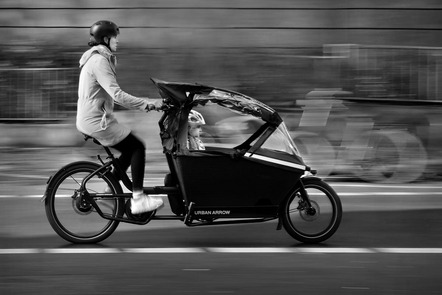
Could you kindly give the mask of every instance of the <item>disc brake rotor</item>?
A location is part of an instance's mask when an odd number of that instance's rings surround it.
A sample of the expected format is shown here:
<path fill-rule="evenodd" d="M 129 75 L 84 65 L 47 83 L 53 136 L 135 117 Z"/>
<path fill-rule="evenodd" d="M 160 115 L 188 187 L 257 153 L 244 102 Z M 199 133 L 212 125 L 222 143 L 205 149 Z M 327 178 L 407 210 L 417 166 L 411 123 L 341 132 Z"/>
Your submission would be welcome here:
<path fill-rule="evenodd" d="M 318 217 L 319 219 L 320 212 L 320 208 L 317 202 L 310 200 L 312 207 L 315 211 L 315 213 L 314 214 L 310 214 L 307 206 L 303 207 L 302 210 L 299 210 L 300 217 L 304 220 L 310 222 L 316 220 Z"/>
<path fill-rule="evenodd" d="M 77 214 L 83 215 L 87 215 L 91 213 L 93 211 L 93 207 L 92 206 L 84 197 L 80 192 L 76 191 L 74 195 L 72 197 L 72 206 L 74 210 Z"/>

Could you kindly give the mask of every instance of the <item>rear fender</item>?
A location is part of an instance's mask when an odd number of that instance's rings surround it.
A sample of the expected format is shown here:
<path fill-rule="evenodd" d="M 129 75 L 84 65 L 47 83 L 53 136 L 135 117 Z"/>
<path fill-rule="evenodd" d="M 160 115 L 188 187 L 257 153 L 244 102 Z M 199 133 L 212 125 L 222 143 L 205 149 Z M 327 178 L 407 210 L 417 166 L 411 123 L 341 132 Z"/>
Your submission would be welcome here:
<path fill-rule="evenodd" d="M 44 203 L 49 192 L 54 188 L 56 180 L 59 178 L 59 175 L 63 174 L 66 170 L 73 166 L 75 166 L 81 164 L 93 165 L 97 169 L 101 166 L 96 163 L 87 161 L 78 161 L 66 165 L 49 177 L 46 183 L 47 183 L 45 191 L 43 196 L 40 200 L 40 202 Z"/>

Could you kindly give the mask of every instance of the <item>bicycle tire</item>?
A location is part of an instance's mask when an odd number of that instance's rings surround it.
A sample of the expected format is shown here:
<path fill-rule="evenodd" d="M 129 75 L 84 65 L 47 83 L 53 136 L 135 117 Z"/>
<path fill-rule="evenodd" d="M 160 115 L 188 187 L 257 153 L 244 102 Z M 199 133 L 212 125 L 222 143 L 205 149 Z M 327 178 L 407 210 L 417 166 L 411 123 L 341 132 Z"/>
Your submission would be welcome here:
<path fill-rule="evenodd" d="M 92 162 L 79 161 L 69 164 L 60 169 L 51 179 L 46 190 L 45 209 L 49 223 L 57 234 L 64 239 L 72 243 L 82 244 L 89 243 L 97 243 L 102 241 L 109 237 L 115 230 L 119 224 L 119 221 L 104 219 L 96 212 L 92 206 L 83 208 L 77 206 L 78 196 L 77 192 L 84 177 L 85 177 L 102 166 Z M 97 190 L 102 190 L 111 189 L 108 193 L 117 194 L 122 193 L 122 189 L 119 183 L 112 174 L 108 173 L 96 175 L 88 181 L 86 187 L 89 192 L 100 192 Z M 102 211 L 106 211 L 115 216 L 122 217 L 124 213 L 124 200 L 117 198 L 97 198 L 96 201 Z"/>
<path fill-rule="evenodd" d="M 330 186 L 319 178 L 312 177 L 302 178 L 304 187 L 308 194 L 312 205 L 316 210 L 315 215 L 310 215 L 306 213 L 307 208 L 300 192 L 301 187 L 297 187 L 291 195 L 286 200 L 282 205 L 281 216 L 282 223 L 284 228 L 292 237 L 301 242 L 310 244 L 323 242 L 331 237 L 335 233 L 339 226 L 342 218 L 342 206 L 338 195 Z"/>

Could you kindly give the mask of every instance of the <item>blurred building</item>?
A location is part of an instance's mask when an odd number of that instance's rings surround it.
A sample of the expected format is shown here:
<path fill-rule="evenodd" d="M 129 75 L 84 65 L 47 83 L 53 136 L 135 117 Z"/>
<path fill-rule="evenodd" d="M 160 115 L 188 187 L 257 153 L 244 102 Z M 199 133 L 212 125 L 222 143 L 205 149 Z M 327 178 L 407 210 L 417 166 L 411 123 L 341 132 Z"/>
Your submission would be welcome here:
<path fill-rule="evenodd" d="M 369 119 L 369 130 L 388 129 L 406 129 L 419 139 L 430 155 L 439 148 L 433 127 L 441 124 L 438 111 L 441 91 L 442 2 L 434 0 L 409 0 L 395 1 L 365 0 L 331 1 L 326 0 L 256 1 L 192 0 L 188 1 L 166 0 L 104 0 L 88 1 L 66 0 L 2 0 L 0 4 L 0 30 L 5 41 L 0 46 L 0 119 L 7 124 L 66 122 L 73 119 L 77 97 L 78 61 L 83 51 L 87 50 L 88 28 L 98 19 L 109 19 L 121 26 L 118 73 L 119 82 L 123 89 L 135 95 L 157 97 L 157 92 L 148 82 L 149 77 L 207 84 L 239 91 L 264 101 L 285 113 L 289 126 L 306 128 L 306 122 L 316 122 L 305 130 L 320 135 L 339 151 L 346 147 L 345 134 L 336 133 L 337 118 L 344 118 L 347 126 L 360 126 L 360 107 L 369 108 L 361 117 Z M 330 109 L 314 102 L 315 109 L 305 103 L 315 89 L 320 101 L 324 101 L 324 93 L 333 92 L 332 99 L 345 104 L 341 107 Z M 419 110 L 421 118 L 417 121 L 397 114 Z M 382 110 L 391 115 L 393 108 L 395 120 L 385 120 Z M 310 116 L 319 110 L 319 114 L 327 113 L 327 117 Z M 364 99 L 364 104 L 354 104 L 355 98 Z M 375 103 L 390 101 L 388 108 Z M 397 107 L 406 104 L 412 108 Z"/>
<path fill-rule="evenodd" d="M 87 46 L 89 26 L 98 19 L 111 19 L 121 26 L 119 62 L 119 80 L 123 87 L 139 95 L 157 95 L 153 87 L 145 87 L 148 76 L 171 80 L 196 81 L 239 90 L 267 101 L 282 101 L 302 97 L 314 87 L 323 87 L 337 76 L 314 67 L 318 62 L 316 56 L 322 56 L 323 44 L 359 44 L 379 46 L 395 46 L 442 47 L 442 2 L 429 0 L 383 1 L 354 0 L 350 1 L 304 0 L 286 1 L 207 1 L 199 0 L 183 1 L 169 0 L 155 1 L 129 0 L 93 1 L 5 0 L 0 3 L 0 30 L 5 41 L 0 47 L 0 78 L 2 82 L 1 102 L 3 118 L 64 117 L 63 110 L 69 111 L 76 98 L 76 82 L 78 59 Z M 403 71 L 426 58 L 431 60 L 438 51 L 430 52 L 419 51 L 419 61 L 412 50 L 389 50 L 388 54 L 371 49 L 370 57 L 379 61 L 394 57 L 395 61 L 389 63 L 389 73 Z M 413 87 L 422 87 L 422 82 L 402 80 L 401 92 L 408 82 Z M 370 86 L 366 79 L 357 84 L 359 91 L 384 91 L 362 89 Z M 363 58 L 358 57 L 358 70 L 362 69 Z M 435 71 L 422 65 L 420 71 Z M 335 49 L 330 55 L 340 57 Z M 367 65 L 372 60 L 364 60 Z M 408 75 L 406 79 L 415 78 Z"/>

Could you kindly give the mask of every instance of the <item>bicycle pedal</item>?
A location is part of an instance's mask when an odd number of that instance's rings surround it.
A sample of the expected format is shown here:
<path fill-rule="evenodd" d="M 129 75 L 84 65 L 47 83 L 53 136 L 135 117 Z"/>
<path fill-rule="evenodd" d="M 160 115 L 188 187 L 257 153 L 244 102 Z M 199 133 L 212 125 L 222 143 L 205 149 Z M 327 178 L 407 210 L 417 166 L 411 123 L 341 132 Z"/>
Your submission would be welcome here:
<path fill-rule="evenodd" d="M 133 214 L 131 210 L 131 199 L 129 199 L 126 201 L 125 208 L 125 212 L 128 219 L 133 220 L 139 222 L 145 222 L 152 218 L 156 212 L 156 210 L 148 212 L 146 212 L 138 214 Z"/>

